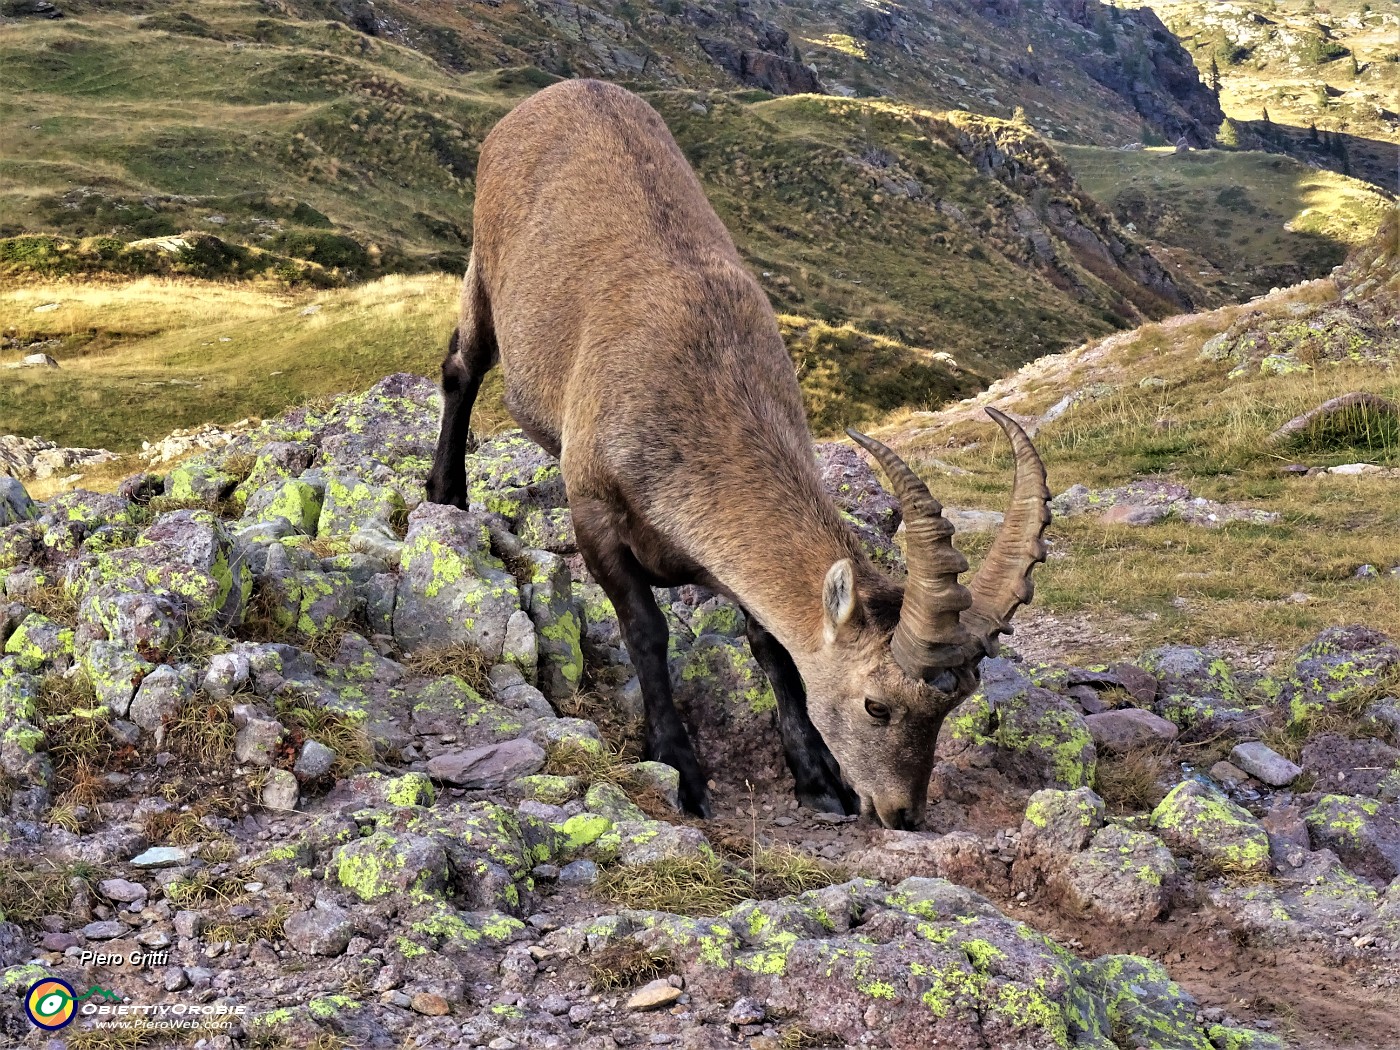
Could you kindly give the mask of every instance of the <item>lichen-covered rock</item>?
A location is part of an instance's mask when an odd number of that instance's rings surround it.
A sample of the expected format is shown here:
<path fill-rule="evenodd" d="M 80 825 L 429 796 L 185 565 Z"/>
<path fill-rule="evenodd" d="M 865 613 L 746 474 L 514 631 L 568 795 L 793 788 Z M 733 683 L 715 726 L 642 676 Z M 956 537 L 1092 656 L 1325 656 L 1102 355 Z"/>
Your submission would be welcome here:
<path fill-rule="evenodd" d="M 1228 665 L 1218 653 L 1189 646 L 1169 646 L 1149 651 L 1142 659 L 1143 668 L 1160 679 L 1155 709 L 1161 715 L 1184 729 L 1209 721 L 1235 723 L 1250 717 L 1252 710 L 1240 690 Z"/>
<path fill-rule="evenodd" d="M 724 753 L 735 779 L 748 778 L 756 782 L 769 776 L 774 756 L 781 754 L 781 742 L 776 727 L 776 697 L 765 675 L 753 658 L 745 642 L 722 634 L 708 634 L 696 639 L 687 650 L 672 655 L 671 674 L 674 697 L 700 752 Z"/>
<path fill-rule="evenodd" d="M 1117 1045 L 1110 1036 L 1131 1029 L 1130 1044 L 1212 1050 L 1195 1017 L 1197 1006 L 1155 963 L 1133 957 L 1110 957 L 1085 963 L 1057 950 L 1041 935 L 1005 918 L 985 898 L 940 879 L 911 878 L 890 889 L 862 881 L 799 895 L 790 903 L 746 903 L 714 919 L 689 919 L 653 913 L 624 915 L 612 934 L 670 951 L 692 995 L 728 1003 L 747 997 L 765 1003 L 770 1013 L 799 1016 L 806 1031 L 840 1045 L 909 1049 L 936 1046 L 1001 1046 L 1040 1050 L 1076 1046 L 1104 1050 Z"/>
<path fill-rule="evenodd" d="M 1333 794 L 1325 796 L 1305 814 L 1305 821 L 1314 847 L 1332 849 L 1347 867 L 1365 877 L 1385 882 L 1400 876 L 1400 803 L 1385 803 L 1369 798 Z"/>
<path fill-rule="evenodd" d="M 1266 680 L 1260 685 L 1263 691 L 1274 696 L 1292 721 L 1297 722 L 1347 699 L 1359 691 L 1373 687 L 1387 671 L 1400 666 L 1400 649 L 1383 632 L 1359 625 L 1326 629 L 1298 653 L 1290 673 L 1280 681 Z"/>
<path fill-rule="evenodd" d="M 446 852 L 441 844 L 421 834 L 394 834 L 382 830 L 344 845 L 335 850 L 331 866 L 331 877 L 362 900 L 371 903 L 388 898 L 405 905 L 422 903 L 443 891 L 449 874 Z"/>
<path fill-rule="evenodd" d="M 121 718 L 126 717 L 137 689 L 147 675 L 155 669 L 155 665 L 121 643 L 100 641 L 89 646 L 80 662 L 94 690 L 98 704 L 107 707 L 114 716 Z"/>
<path fill-rule="evenodd" d="M 407 506 L 401 492 L 387 485 L 372 483 L 349 471 L 326 471 L 323 477 L 324 487 L 323 499 L 315 534 L 324 537 L 348 537 L 367 528 L 381 527 L 388 528 L 406 513 Z"/>
<path fill-rule="evenodd" d="M 1015 885 L 1024 890 L 1033 889 L 1051 873 L 1063 867 L 1073 855 L 1087 848 L 1094 835 L 1103 825 L 1104 801 L 1087 786 L 1071 791 L 1044 789 L 1032 795 L 1026 807 L 1012 873 Z"/>
<path fill-rule="evenodd" d="M 74 650 L 74 630 L 37 613 L 31 613 L 22 620 L 5 643 L 4 652 L 12 656 L 21 669 L 32 672 L 48 669 L 63 671 L 72 665 Z"/>
<path fill-rule="evenodd" d="M 1232 925 L 1266 943 L 1286 943 L 1300 941 L 1333 941 L 1340 930 L 1350 928 L 1359 917 L 1376 916 L 1379 897 L 1371 885 L 1346 870 L 1333 851 L 1326 849 L 1302 854 L 1298 866 L 1281 865 L 1275 880 L 1238 883 L 1217 883 L 1208 889 L 1211 903 L 1231 918 Z"/>
<path fill-rule="evenodd" d="M 1169 744 L 1177 737 L 1179 730 L 1175 724 L 1149 711 L 1133 708 L 1121 708 L 1087 715 L 1085 721 L 1096 745 L 1107 752 L 1121 754 L 1137 748 Z"/>
<path fill-rule="evenodd" d="M 1097 759 L 1095 747 L 1082 713 L 1063 697 L 1034 685 L 1031 679 L 1008 659 L 998 658 L 984 661 L 981 687 L 946 719 L 940 739 L 940 754 L 955 760 L 994 766 L 1016 783 L 1037 789 L 1047 787 L 1074 789 L 1092 783 Z"/>
<path fill-rule="evenodd" d="M 1217 791 L 1196 780 L 1187 780 L 1174 787 L 1151 814 L 1151 825 L 1168 845 L 1193 857 L 1210 872 L 1228 875 L 1249 874 L 1265 874 L 1273 870 L 1267 832 L 1250 813 Z"/>
<path fill-rule="evenodd" d="M 940 835 L 882 830 L 874 834 L 871 847 L 848 856 L 845 862 L 851 869 L 887 882 L 895 882 L 909 877 L 934 875 L 982 892 L 1004 894 L 1010 889 L 1009 865 L 975 834 L 964 831 L 955 831 Z"/>
<path fill-rule="evenodd" d="M 1111 825 L 1096 834 L 1087 850 L 1071 855 L 1049 874 L 1049 881 L 1070 903 L 1114 923 L 1129 925 L 1156 920 L 1166 913 L 1170 905 L 1172 882 L 1177 874 L 1177 867 L 1169 851 L 1157 837 L 1144 832 Z"/>
<path fill-rule="evenodd" d="M 574 604 L 572 581 L 567 563 L 557 555 L 542 550 L 526 550 L 523 557 L 530 570 L 529 598 L 527 612 L 538 634 L 538 685 L 548 698 L 557 700 L 570 696 L 578 691 L 583 671 L 582 631 L 578 612 Z"/>
<path fill-rule="evenodd" d="M 96 565 L 83 581 L 84 605 L 79 617 L 102 635 L 134 646 L 138 640 L 128 636 L 120 611 L 120 599 L 137 594 L 150 594 L 174 607 L 177 615 L 171 626 L 178 632 L 189 623 L 222 630 L 241 622 L 252 587 L 252 571 L 220 521 L 209 512 L 184 510 L 164 515 L 143 533 L 137 546 L 99 554 Z M 169 632 L 152 624 L 151 629 L 163 634 Z"/>
<path fill-rule="evenodd" d="M 525 435 L 514 432 L 484 439 L 467 459 L 469 505 L 474 508 L 483 508 L 500 515 L 513 525 L 530 517 L 531 510 L 546 510 L 564 508 L 567 502 L 561 471 L 556 461 Z"/>
<path fill-rule="evenodd" d="M 324 488 L 301 480 L 293 479 L 259 490 L 250 497 L 245 515 L 258 525 L 279 521 L 286 522 L 291 532 L 311 536 L 316 535 L 322 511 Z"/>
<path fill-rule="evenodd" d="M 196 500 L 209 503 L 215 502 L 231 494 L 238 483 L 238 478 L 215 467 L 200 459 L 192 459 L 173 467 L 165 478 L 164 487 L 165 495 L 177 500 Z"/>
<path fill-rule="evenodd" d="M 260 578 L 259 585 L 266 599 L 266 607 L 274 623 L 285 632 L 293 632 L 305 638 L 313 638 L 354 619 L 361 604 L 353 582 L 346 573 L 308 570 L 268 573 Z"/>
<path fill-rule="evenodd" d="M 393 620 L 394 637 L 405 651 L 462 644 L 473 645 L 494 661 L 502 655 L 509 618 L 520 606 L 516 581 L 492 553 L 487 522 L 480 512 L 468 512 L 442 505 L 424 504 L 412 513 L 402 561 L 402 577 L 398 587 Z"/>

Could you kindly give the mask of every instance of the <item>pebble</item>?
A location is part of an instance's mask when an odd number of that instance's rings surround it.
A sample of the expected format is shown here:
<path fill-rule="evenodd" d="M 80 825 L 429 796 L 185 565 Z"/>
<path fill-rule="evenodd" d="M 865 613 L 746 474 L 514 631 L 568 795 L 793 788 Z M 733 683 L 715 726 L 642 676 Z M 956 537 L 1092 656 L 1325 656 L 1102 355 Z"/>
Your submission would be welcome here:
<path fill-rule="evenodd" d="M 101 880 L 97 887 L 102 895 L 110 900 L 125 903 L 130 903 L 143 900 L 148 896 L 148 892 L 143 885 L 120 878 Z"/>
<path fill-rule="evenodd" d="M 642 1011 L 658 1009 L 672 1005 L 680 998 L 682 992 L 664 979 L 658 979 L 650 982 L 634 993 L 627 999 L 626 1008 L 631 1011 Z"/>
<path fill-rule="evenodd" d="M 116 920 L 101 920 L 90 923 L 83 927 L 81 932 L 83 936 L 90 940 L 108 940 L 124 936 L 128 931 L 126 925 Z"/>
<path fill-rule="evenodd" d="M 427 1016 L 444 1016 L 450 1012 L 450 1005 L 444 997 L 434 993 L 420 992 L 411 996 L 410 1007 L 414 1012 Z"/>
<path fill-rule="evenodd" d="M 742 997 L 735 1002 L 729 1011 L 727 1017 L 728 1023 L 738 1026 L 759 1024 L 766 1018 L 766 1010 L 762 1003 L 751 997 Z"/>
<path fill-rule="evenodd" d="M 130 862 L 132 866 L 147 869 L 153 869 L 170 867 L 187 863 L 189 859 L 189 853 L 182 848 L 169 846 L 156 846 L 148 849 L 132 858 Z"/>

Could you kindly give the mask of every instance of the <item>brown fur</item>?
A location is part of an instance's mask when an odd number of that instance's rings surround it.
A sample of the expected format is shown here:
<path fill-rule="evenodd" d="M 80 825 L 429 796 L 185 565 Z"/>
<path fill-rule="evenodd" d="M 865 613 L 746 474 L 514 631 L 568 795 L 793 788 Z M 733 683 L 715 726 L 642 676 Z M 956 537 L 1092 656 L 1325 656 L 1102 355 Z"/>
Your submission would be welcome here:
<path fill-rule="evenodd" d="M 921 812 L 938 724 L 975 680 L 963 674 L 946 692 L 901 674 L 888 652 L 903 590 L 871 564 L 822 486 L 794 370 L 766 296 L 748 272 L 685 158 L 655 111 L 624 89 L 594 81 L 571 81 L 541 91 L 504 118 L 483 144 L 478 174 L 473 257 L 463 291 L 460 345 L 499 347 L 510 411 L 535 441 L 559 456 L 580 542 L 596 576 L 624 574 L 633 557 L 651 586 L 698 582 L 733 598 L 787 650 L 806 684 L 810 715 L 864 803 L 888 822 L 907 823 Z M 824 597 L 824 584 L 844 562 L 856 591 L 844 609 Z M 868 697 L 877 697 L 893 711 L 887 726 L 867 714 Z M 444 367 L 445 389 L 458 365 L 451 355 Z"/>

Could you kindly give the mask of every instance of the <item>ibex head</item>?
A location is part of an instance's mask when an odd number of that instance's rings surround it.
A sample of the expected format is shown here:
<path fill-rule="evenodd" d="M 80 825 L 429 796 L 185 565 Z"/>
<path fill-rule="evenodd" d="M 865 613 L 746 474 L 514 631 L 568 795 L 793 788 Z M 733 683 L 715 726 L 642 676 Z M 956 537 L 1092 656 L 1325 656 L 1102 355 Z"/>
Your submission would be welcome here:
<path fill-rule="evenodd" d="M 968 588 L 957 580 L 969 563 L 952 545 L 953 526 L 942 517 L 942 508 L 915 473 L 887 446 L 853 431 L 847 432 L 881 464 L 904 511 L 908 575 L 901 598 L 896 584 L 863 587 L 850 560 L 837 561 L 827 572 L 823 592 L 825 646 L 800 668 L 808 691 L 808 712 L 861 801 L 861 810 L 891 828 L 913 828 L 922 818 L 938 732 L 946 715 L 978 687 L 980 660 L 998 651 L 998 634 L 1011 633 L 1010 618 L 1032 595 L 1031 570 L 1046 557 L 1042 534 L 1050 519 L 1044 465 L 1024 431 L 1003 413 L 987 409 L 1011 440 L 1016 470 L 1011 501 L 1002 528 Z"/>

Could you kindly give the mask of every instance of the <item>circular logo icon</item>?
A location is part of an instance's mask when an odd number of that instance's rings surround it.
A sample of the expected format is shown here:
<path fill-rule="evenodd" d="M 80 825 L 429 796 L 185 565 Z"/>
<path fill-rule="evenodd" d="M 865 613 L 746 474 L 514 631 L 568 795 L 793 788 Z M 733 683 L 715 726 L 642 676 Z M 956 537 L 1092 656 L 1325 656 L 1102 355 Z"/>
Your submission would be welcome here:
<path fill-rule="evenodd" d="M 32 1023 L 41 1029 L 56 1030 L 64 1027 L 74 1020 L 76 995 L 71 985 L 61 979 L 47 978 L 37 982 L 30 987 L 25 1002 L 25 1010 Z"/>

